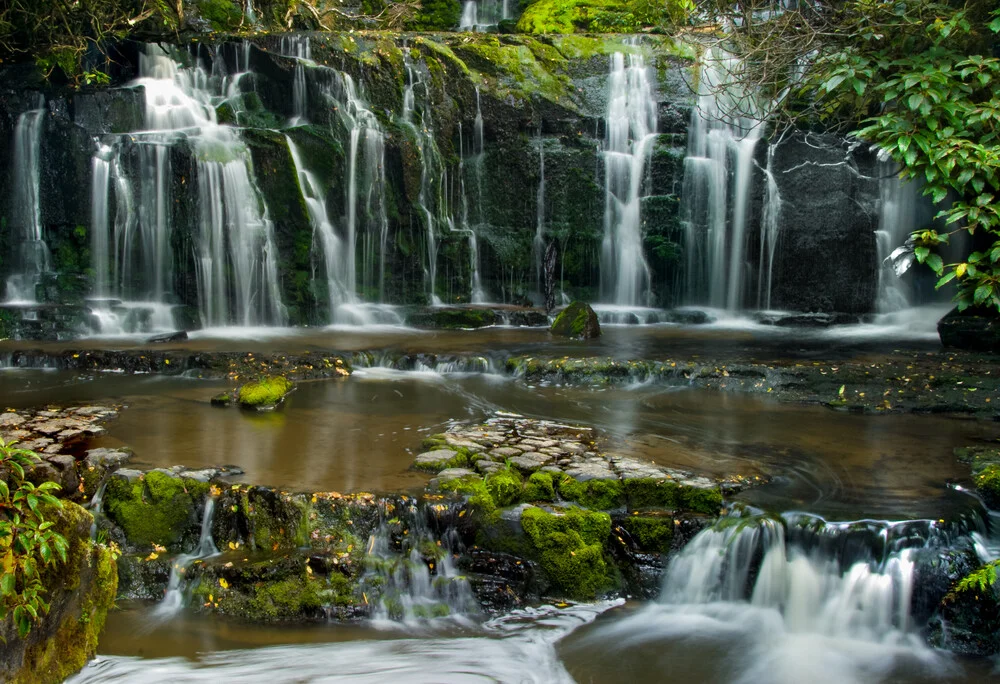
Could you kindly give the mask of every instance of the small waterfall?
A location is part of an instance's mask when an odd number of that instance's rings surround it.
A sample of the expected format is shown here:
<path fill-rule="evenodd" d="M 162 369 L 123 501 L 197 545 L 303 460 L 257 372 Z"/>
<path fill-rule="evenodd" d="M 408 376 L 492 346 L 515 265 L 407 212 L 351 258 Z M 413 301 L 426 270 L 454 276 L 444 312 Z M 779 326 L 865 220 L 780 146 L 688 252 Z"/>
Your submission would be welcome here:
<path fill-rule="evenodd" d="M 927 538 L 902 523 L 869 523 L 870 529 L 857 530 L 854 523 L 829 523 L 813 518 L 795 516 L 785 520 L 750 517 L 724 519 L 715 527 L 702 531 L 672 560 L 666 574 L 662 601 L 692 610 L 718 602 L 747 602 L 753 608 L 778 611 L 788 632 L 814 634 L 835 638 L 856 639 L 889 645 L 918 647 L 921 642 L 910 617 L 914 570 L 913 551 L 935 539 L 936 530 L 931 522 Z M 864 543 L 866 533 L 870 545 Z"/>
<path fill-rule="evenodd" d="M 186 587 L 185 578 L 186 572 L 195 561 L 218 555 L 219 552 L 213 540 L 211 531 L 214 513 L 215 499 L 209 496 L 205 502 L 200 534 L 199 543 L 191 553 L 178 555 L 172 565 L 167 589 L 163 599 L 154 611 L 153 615 L 160 619 L 170 617 L 178 613 L 183 607 L 185 598 L 184 591 Z"/>
<path fill-rule="evenodd" d="M 15 238 L 14 266 L 16 270 L 10 276 L 7 282 L 6 300 L 11 303 L 35 303 L 37 299 L 36 287 L 41 274 L 51 270 L 50 254 L 42 231 L 40 195 L 40 140 L 46 112 L 44 99 L 38 95 L 37 107 L 18 116 L 14 132 L 12 168 L 13 179 L 10 224 Z"/>
<path fill-rule="evenodd" d="M 880 198 L 876 236 L 877 253 L 880 265 L 876 309 L 878 313 L 886 314 L 906 309 L 914 304 L 910 285 L 901 278 L 913 263 L 913 256 L 903 247 L 911 232 L 917 229 L 917 216 L 920 199 L 918 186 L 914 182 L 900 180 L 897 164 L 888 160 L 879 162 L 877 168 Z"/>
<path fill-rule="evenodd" d="M 440 306 L 441 300 L 437 293 L 437 222 L 447 226 L 453 222 L 445 209 L 445 170 L 433 135 L 431 114 L 432 106 L 422 72 L 410 57 L 410 51 L 407 47 L 404 51 L 404 61 L 406 68 L 406 83 L 404 90 L 402 121 L 411 129 L 419 148 L 421 167 L 421 178 L 417 204 L 423 213 L 426 233 L 427 266 L 426 279 L 429 303 Z M 416 92 L 421 88 L 424 93 L 424 105 L 418 113 Z M 435 184 L 439 194 L 435 197 L 434 188 Z M 413 117 L 419 113 L 419 122 Z"/>
<path fill-rule="evenodd" d="M 462 4 L 462 11 L 459 21 L 459 30 L 484 32 L 496 27 L 499 22 L 510 18 L 509 0 L 465 0 Z"/>
<path fill-rule="evenodd" d="M 107 298 L 110 294 L 110 260 L 111 252 L 110 243 L 109 198 L 111 178 L 111 161 L 108 157 L 113 152 L 111 147 L 101 145 L 92 160 L 91 217 L 91 242 L 92 262 L 95 275 L 93 296 L 100 299 Z"/>
<path fill-rule="evenodd" d="M 750 200 L 754 182 L 754 154 L 764 127 L 754 113 L 757 109 L 751 97 L 735 92 L 729 76 L 740 67 L 737 60 L 714 52 L 702 62 L 698 103 L 692 114 L 688 154 L 686 158 L 681 213 L 685 231 L 686 298 L 688 302 L 735 310 L 743 307 L 750 270 L 746 255 L 750 216 Z"/>
<path fill-rule="evenodd" d="M 294 126 L 307 122 L 308 97 L 305 73 L 306 63 L 312 65 L 310 40 L 308 36 L 294 35 L 281 36 L 279 47 L 280 54 L 296 59 L 293 78 L 293 116 L 290 124 Z"/>
<path fill-rule="evenodd" d="M 774 167 L 773 161 L 776 144 L 769 144 L 767 156 L 767 165 L 764 171 L 766 180 L 760 232 L 760 249 L 757 280 L 758 286 L 757 308 L 766 310 L 771 308 L 771 302 L 774 260 L 779 240 L 780 218 L 782 203 L 777 182 L 772 171 Z"/>
<path fill-rule="evenodd" d="M 456 570 L 455 561 L 461 549 L 457 534 L 452 527 L 439 536 L 430 528 L 428 517 L 434 510 L 420 507 L 414 502 L 403 502 L 399 504 L 389 504 L 386 513 L 406 526 L 406 534 L 393 533 L 399 524 L 385 519 L 369 541 L 368 564 L 372 573 L 381 579 L 382 594 L 375 611 L 375 618 L 410 623 L 425 619 L 447 617 L 458 618 L 478 612 L 478 605 L 467 580 Z M 394 509 L 398 506 L 405 506 L 404 510 Z"/>
<path fill-rule="evenodd" d="M 540 301 L 544 301 L 544 280 L 543 265 L 545 246 L 544 238 L 545 216 L 545 195 L 546 191 L 545 178 L 545 165 L 544 142 L 541 136 L 541 127 L 538 140 L 539 150 L 539 181 L 536 194 L 536 229 L 532 244 L 536 275 L 536 284 Z"/>
<path fill-rule="evenodd" d="M 611 59 L 609 96 L 606 120 L 607 133 L 603 154 L 605 165 L 605 200 L 604 233 L 601 255 L 601 288 L 604 299 L 610 303 L 629 306 L 649 305 L 651 273 L 642 249 L 641 202 L 647 162 L 656 133 L 656 104 L 643 56 L 636 54 L 615 53 Z"/>
<path fill-rule="evenodd" d="M 103 516 L 103 499 L 107 485 L 107 479 L 104 479 L 98 487 L 87 508 L 91 513 L 94 520 L 91 526 L 90 533 L 90 537 L 91 541 L 96 540 L 98 528 L 98 516 Z"/>

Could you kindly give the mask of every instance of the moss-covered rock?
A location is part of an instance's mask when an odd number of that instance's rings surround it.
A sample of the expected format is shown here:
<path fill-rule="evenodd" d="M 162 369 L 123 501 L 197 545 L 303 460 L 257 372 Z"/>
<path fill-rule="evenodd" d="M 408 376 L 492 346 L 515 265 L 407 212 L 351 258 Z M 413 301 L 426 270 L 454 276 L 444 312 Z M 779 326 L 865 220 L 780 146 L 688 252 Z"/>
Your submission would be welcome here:
<path fill-rule="evenodd" d="M 617 479 L 594 479 L 581 482 L 565 474 L 558 482 L 558 491 L 560 496 L 567 500 L 576 502 L 588 508 L 594 509 L 607 510 L 618 508 L 625 505 L 625 497 L 622 481 Z"/>
<path fill-rule="evenodd" d="M 240 387 L 237 393 L 237 401 L 241 407 L 259 410 L 263 409 L 272 408 L 283 402 L 286 396 L 294 386 L 292 382 L 283 376 L 267 376 L 258 380 L 247 383 Z"/>
<path fill-rule="evenodd" d="M 986 506 L 993 510 L 1000 509 L 1000 465 L 995 464 L 991 464 L 982 469 L 975 477 L 976 488 Z"/>
<path fill-rule="evenodd" d="M 109 519 L 123 531 L 128 547 L 137 550 L 145 550 L 156 544 L 164 546 L 173 551 L 179 551 L 186 540 L 195 539 L 198 534 L 201 511 L 209 491 L 209 484 L 192 479 L 179 477 L 158 471 L 151 471 L 142 476 L 130 477 L 118 474 L 112 476 L 108 482 L 104 499 L 105 512 Z"/>
<path fill-rule="evenodd" d="M 0 651 L 0 680 L 14 684 L 60 683 L 81 668 L 96 652 L 99 635 L 103 628 L 107 613 L 114 603 L 117 587 L 117 570 L 113 553 L 109 548 L 91 542 L 89 536 L 92 517 L 85 509 L 65 501 L 62 509 L 50 509 L 45 516 L 56 524 L 54 528 L 69 541 L 66 563 L 44 568 L 40 576 L 47 591 L 45 598 L 50 605 L 50 613 L 35 623 L 26 639 L 20 640 L 10 618 L 0 623 L 0 638 L 5 645 Z"/>
<path fill-rule="evenodd" d="M 438 472 L 450 468 L 462 468 L 469 466 L 469 460 L 468 453 L 463 450 L 455 450 L 443 448 L 438 448 L 419 454 L 413 464 L 413 468 L 433 472 Z"/>
<path fill-rule="evenodd" d="M 536 507 L 529 507 L 522 513 L 521 524 L 537 555 L 541 568 L 555 591 L 567 596 L 583 600 L 592 599 L 613 588 L 616 582 L 613 566 L 605 559 L 604 546 L 610 534 L 611 526 L 610 516 L 605 513 L 591 512 L 573 508 L 560 513 L 551 513 Z"/>
<path fill-rule="evenodd" d="M 718 515 L 723 503 L 721 492 L 717 487 L 705 488 L 679 483 L 673 480 L 653 478 L 637 478 L 624 480 L 624 490 L 629 507 L 635 509 L 658 508 L 677 511 L 687 511 L 711 515 Z"/>
<path fill-rule="evenodd" d="M 573 302 L 558 315 L 552 325 L 550 330 L 555 335 L 577 339 L 592 339 L 600 336 L 601 330 L 597 315 L 589 305 L 583 302 Z"/>
<path fill-rule="evenodd" d="M 485 481 L 487 489 L 496 505 L 502 507 L 513 505 L 521 500 L 522 488 L 522 477 L 514 468 L 503 468 L 486 476 Z"/>
<path fill-rule="evenodd" d="M 491 309 L 469 308 L 434 308 L 412 313 L 407 316 L 407 323 L 416 327 L 435 329 L 475 329 L 495 325 L 497 321 L 496 313 Z"/>
<path fill-rule="evenodd" d="M 307 546 L 309 542 L 311 505 L 307 495 L 283 493 L 269 487 L 234 485 L 222 491 L 216 502 L 213 524 L 213 536 L 220 545 L 236 544 L 246 546 L 253 550 L 273 552 L 282 549 L 289 550 Z"/>
<path fill-rule="evenodd" d="M 528 478 L 524 485 L 522 500 L 529 502 L 550 501 L 555 501 L 554 478 L 552 474 L 547 472 L 534 472 Z"/>
<path fill-rule="evenodd" d="M 667 553 L 670 549 L 674 536 L 674 530 L 675 524 L 673 516 L 669 514 L 657 515 L 636 513 L 622 517 L 618 522 L 618 526 L 627 534 L 629 540 L 638 551 L 661 553 Z"/>

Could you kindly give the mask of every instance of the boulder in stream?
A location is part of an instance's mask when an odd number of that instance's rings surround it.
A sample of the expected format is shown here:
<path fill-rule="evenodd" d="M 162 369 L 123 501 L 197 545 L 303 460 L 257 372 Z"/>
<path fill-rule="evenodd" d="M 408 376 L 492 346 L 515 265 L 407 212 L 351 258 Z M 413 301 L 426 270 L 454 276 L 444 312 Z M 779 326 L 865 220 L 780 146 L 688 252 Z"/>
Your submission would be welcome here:
<path fill-rule="evenodd" d="M 567 306 L 556 318 L 549 330 L 555 335 L 577 339 L 593 339 L 601 336 L 601 329 L 598 317 L 590 305 L 583 302 L 576 301 Z"/>

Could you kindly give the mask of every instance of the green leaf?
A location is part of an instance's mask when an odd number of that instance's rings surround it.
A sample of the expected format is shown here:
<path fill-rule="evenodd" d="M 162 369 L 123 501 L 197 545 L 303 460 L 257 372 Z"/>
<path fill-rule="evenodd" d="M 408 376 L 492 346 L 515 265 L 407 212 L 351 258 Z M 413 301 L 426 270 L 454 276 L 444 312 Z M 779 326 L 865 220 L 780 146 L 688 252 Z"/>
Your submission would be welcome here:
<path fill-rule="evenodd" d="M 957 274 L 954 270 L 950 270 L 941 277 L 937 282 L 935 287 L 940 288 L 955 278 Z"/>
<path fill-rule="evenodd" d="M 993 294 L 993 286 L 989 284 L 983 284 L 976 288 L 974 295 L 974 302 L 978 305 L 982 303 Z"/>
<path fill-rule="evenodd" d="M 934 272 L 940 275 L 943 269 L 943 261 L 940 255 L 932 254 L 928 256 L 925 262 Z"/>
<path fill-rule="evenodd" d="M 914 253 L 916 258 L 919 263 L 923 263 L 930 254 L 930 249 L 925 246 L 920 246 L 915 248 Z"/>
<path fill-rule="evenodd" d="M 15 590 L 16 575 L 12 572 L 4 573 L 0 579 L 0 597 L 6 597 L 12 595 Z"/>

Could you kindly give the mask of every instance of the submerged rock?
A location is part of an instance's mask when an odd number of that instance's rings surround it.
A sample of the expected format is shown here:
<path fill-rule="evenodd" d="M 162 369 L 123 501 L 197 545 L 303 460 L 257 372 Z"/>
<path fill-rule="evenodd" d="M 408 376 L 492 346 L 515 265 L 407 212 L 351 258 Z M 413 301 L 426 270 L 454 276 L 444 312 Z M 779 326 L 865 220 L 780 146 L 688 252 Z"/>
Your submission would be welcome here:
<path fill-rule="evenodd" d="M 601 329 L 597 314 L 588 304 L 581 302 L 573 302 L 568 306 L 557 316 L 550 329 L 554 335 L 579 339 L 592 339 L 601 336 Z"/>
<path fill-rule="evenodd" d="M 475 329 L 498 324 L 498 317 L 496 312 L 490 309 L 461 307 L 453 308 L 434 307 L 429 309 L 415 312 L 407 316 L 407 323 L 415 327 L 435 329 Z"/>

